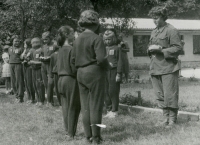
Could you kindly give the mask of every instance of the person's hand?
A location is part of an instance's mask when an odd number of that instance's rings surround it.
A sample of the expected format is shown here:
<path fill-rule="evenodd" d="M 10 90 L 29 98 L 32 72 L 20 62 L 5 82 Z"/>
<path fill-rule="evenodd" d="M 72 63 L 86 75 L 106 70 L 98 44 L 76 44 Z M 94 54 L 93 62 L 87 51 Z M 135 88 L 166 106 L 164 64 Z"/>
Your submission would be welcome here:
<path fill-rule="evenodd" d="M 32 61 L 30 61 L 29 60 L 28 65 L 32 65 Z"/>
<path fill-rule="evenodd" d="M 148 49 L 150 52 L 161 52 L 162 48 L 160 45 L 150 45 Z"/>
<path fill-rule="evenodd" d="M 116 78 L 116 82 L 121 82 L 121 75 L 118 73 L 117 72 Z"/>

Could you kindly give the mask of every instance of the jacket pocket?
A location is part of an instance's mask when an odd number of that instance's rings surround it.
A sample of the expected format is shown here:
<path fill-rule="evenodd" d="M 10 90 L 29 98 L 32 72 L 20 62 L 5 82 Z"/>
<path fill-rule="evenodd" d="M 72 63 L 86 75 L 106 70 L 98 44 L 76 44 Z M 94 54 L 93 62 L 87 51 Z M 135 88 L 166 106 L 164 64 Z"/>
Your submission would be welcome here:
<path fill-rule="evenodd" d="M 168 48 L 169 46 L 169 42 L 168 37 L 164 36 L 166 37 L 160 37 L 158 40 L 158 44 L 162 46 L 164 48 Z"/>

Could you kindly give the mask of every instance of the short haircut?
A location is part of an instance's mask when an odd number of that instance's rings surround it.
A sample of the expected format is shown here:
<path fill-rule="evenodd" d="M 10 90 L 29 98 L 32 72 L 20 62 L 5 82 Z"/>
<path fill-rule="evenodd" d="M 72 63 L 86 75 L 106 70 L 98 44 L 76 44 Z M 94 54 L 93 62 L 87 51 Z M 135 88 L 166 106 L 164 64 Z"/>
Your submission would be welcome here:
<path fill-rule="evenodd" d="M 40 41 L 41 43 L 41 39 L 38 37 L 36 37 L 31 40 L 31 44 L 33 44 L 34 41 Z"/>
<path fill-rule="evenodd" d="M 167 9 L 165 7 L 161 6 L 157 6 L 157 7 L 152 8 L 149 13 L 148 15 L 153 18 L 156 16 L 162 17 L 164 20 L 165 22 L 168 18 Z"/>

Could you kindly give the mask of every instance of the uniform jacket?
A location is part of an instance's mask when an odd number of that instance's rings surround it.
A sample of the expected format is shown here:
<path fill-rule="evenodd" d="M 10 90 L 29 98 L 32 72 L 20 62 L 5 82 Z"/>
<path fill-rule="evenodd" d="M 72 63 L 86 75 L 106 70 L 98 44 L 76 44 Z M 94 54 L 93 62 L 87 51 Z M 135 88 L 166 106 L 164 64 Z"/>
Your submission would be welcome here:
<path fill-rule="evenodd" d="M 169 74 L 175 72 L 181 68 L 180 65 L 180 61 L 179 63 L 178 57 L 181 51 L 182 51 L 182 47 L 179 33 L 178 32 L 173 26 L 167 23 L 166 24 L 166 25 L 160 29 L 156 28 L 152 31 L 149 45 L 158 45 L 162 46 L 162 51 L 160 52 L 154 53 L 150 53 L 148 50 L 148 53 L 151 59 L 150 66 L 150 74 L 153 75 L 158 75 Z"/>

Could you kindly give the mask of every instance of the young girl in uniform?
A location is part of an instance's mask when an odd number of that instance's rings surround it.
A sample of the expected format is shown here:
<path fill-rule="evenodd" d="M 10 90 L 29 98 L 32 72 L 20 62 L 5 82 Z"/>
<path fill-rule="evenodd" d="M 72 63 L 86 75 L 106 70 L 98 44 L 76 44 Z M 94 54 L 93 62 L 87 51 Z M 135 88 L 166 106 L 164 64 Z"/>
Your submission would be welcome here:
<path fill-rule="evenodd" d="M 122 76 L 124 73 L 125 77 L 126 83 L 128 82 L 129 72 L 129 65 L 128 56 L 127 54 L 130 50 L 129 46 L 127 42 L 123 40 L 123 34 L 120 34 L 118 37 L 118 44 L 119 42 L 118 47 L 122 48 L 121 49 L 122 63 Z"/>
<path fill-rule="evenodd" d="M 34 38 L 31 40 L 32 48 L 34 48 L 29 51 L 30 53 L 30 60 L 28 64 L 30 64 L 32 67 L 32 71 L 33 71 L 32 75 L 32 79 L 35 92 L 36 93 L 37 101 L 36 105 L 40 106 L 44 104 L 45 96 L 45 89 L 44 84 L 42 78 L 41 70 L 41 66 L 42 62 L 40 60 L 41 55 L 42 57 L 41 40 L 38 38 Z"/>
<path fill-rule="evenodd" d="M 99 25 L 98 13 L 91 10 L 85 10 L 81 15 L 78 24 L 86 30 L 80 34 L 74 43 L 74 51 L 73 56 L 75 59 L 75 65 L 78 70 L 77 77 L 79 85 L 80 93 L 81 107 L 83 120 L 83 124 L 85 132 L 86 137 L 88 142 L 93 142 L 98 144 L 102 142 L 100 126 L 99 128 L 96 124 L 101 124 L 102 120 L 102 114 L 104 102 L 105 92 L 105 86 L 106 72 L 105 68 L 107 67 L 107 60 L 105 59 L 106 55 L 106 49 L 102 38 L 98 35 L 100 24 Z"/>
<path fill-rule="evenodd" d="M 61 106 L 61 101 L 60 94 L 58 92 L 58 79 L 57 64 L 57 58 L 59 47 L 58 45 L 57 47 L 57 43 L 55 40 L 54 44 L 55 52 L 51 55 L 50 59 L 49 74 L 48 82 L 48 86 L 47 97 L 48 95 L 51 99 L 52 97 L 52 102 L 54 102 L 53 99 L 53 90 L 55 87 L 55 90 L 58 100 L 59 105 Z"/>
<path fill-rule="evenodd" d="M 111 69 L 107 71 L 108 90 L 108 92 L 107 96 L 105 100 L 105 104 L 108 112 L 106 116 L 104 117 L 114 118 L 118 115 L 119 99 L 120 88 L 120 84 L 122 76 L 122 64 L 121 49 L 117 44 L 117 39 L 116 32 L 114 29 L 110 28 L 106 30 L 104 34 L 104 41 L 107 46 L 106 48 L 107 50 L 108 60 L 110 64 L 112 67 Z"/>
<path fill-rule="evenodd" d="M 24 75 L 25 84 L 28 100 L 27 102 L 28 104 L 36 102 L 35 101 L 35 92 L 33 87 L 32 72 L 32 67 L 27 63 L 29 59 L 30 52 L 29 52 L 31 49 L 32 48 L 31 43 L 31 38 L 29 38 L 25 40 L 24 43 L 24 51 L 21 56 L 21 59 L 23 59 Z"/>
<path fill-rule="evenodd" d="M 6 95 L 7 94 L 11 92 L 11 82 L 10 75 L 11 77 L 10 70 L 9 61 L 8 48 L 6 45 L 3 50 L 5 52 L 2 54 L 2 58 L 4 62 L 4 63 L 2 67 L 2 77 L 5 78 L 6 91 Z"/>
<path fill-rule="evenodd" d="M 72 46 L 68 43 L 70 43 L 70 40 L 74 38 L 74 31 L 71 27 L 67 26 L 62 26 L 58 31 L 58 33 L 57 42 L 60 47 L 57 56 L 57 69 L 59 78 L 58 85 L 58 90 L 60 94 L 61 98 L 62 109 L 65 129 L 67 133 L 67 137 L 70 139 L 73 139 L 75 135 L 79 116 L 81 107 L 80 106 L 80 99 L 79 94 L 78 83 L 76 77 L 76 72 L 74 64 L 72 62 Z"/>
<path fill-rule="evenodd" d="M 17 101 L 17 102 L 21 103 L 25 101 L 23 100 L 24 96 L 24 84 L 23 71 L 23 67 L 21 57 L 22 52 L 23 54 L 23 50 L 20 46 L 20 40 L 18 36 L 15 36 L 13 42 L 13 46 L 9 48 L 9 55 L 10 59 L 9 60 L 11 75 L 11 81 L 13 90 L 15 95 L 16 95 Z"/>
<path fill-rule="evenodd" d="M 42 51 L 43 57 L 41 57 L 42 65 L 41 72 L 42 70 L 42 78 L 45 86 L 46 92 L 47 93 L 48 91 L 48 87 L 51 87 L 51 82 L 48 83 L 49 72 L 50 58 L 51 54 L 53 54 L 55 50 L 53 43 L 51 39 L 51 35 L 49 31 L 45 32 L 42 35 L 43 44 L 44 44 L 42 48 Z M 54 105 L 53 100 L 53 94 L 47 94 L 47 107 L 48 106 Z"/>

